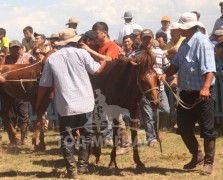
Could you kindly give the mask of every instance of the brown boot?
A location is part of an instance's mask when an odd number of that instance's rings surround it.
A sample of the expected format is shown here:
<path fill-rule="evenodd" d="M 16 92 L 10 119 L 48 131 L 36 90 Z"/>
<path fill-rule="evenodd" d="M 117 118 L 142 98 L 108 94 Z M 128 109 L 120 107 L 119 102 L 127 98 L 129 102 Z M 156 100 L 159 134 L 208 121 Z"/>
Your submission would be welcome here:
<path fill-rule="evenodd" d="M 192 157 L 191 161 L 183 166 L 183 169 L 194 169 L 196 166 L 197 165 L 202 163 L 204 159 L 203 152 L 202 154 L 201 148 L 194 134 L 190 134 L 188 135 L 182 134 L 181 137 L 189 151 L 192 155 Z"/>
<path fill-rule="evenodd" d="M 204 159 L 203 153 L 201 152 L 200 152 L 197 154 L 192 156 L 192 157 L 191 161 L 183 166 L 183 169 L 194 169 L 197 165 L 201 165 L 203 163 Z"/>
<path fill-rule="evenodd" d="M 213 170 L 213 166 L 215 153 L 215 145 L 216 139 L 214 138 L 204 138 L 204 149 L 205 153 L 204 162 L 203 170 L 201 172 L 202 175 L 211 175 Z"/>

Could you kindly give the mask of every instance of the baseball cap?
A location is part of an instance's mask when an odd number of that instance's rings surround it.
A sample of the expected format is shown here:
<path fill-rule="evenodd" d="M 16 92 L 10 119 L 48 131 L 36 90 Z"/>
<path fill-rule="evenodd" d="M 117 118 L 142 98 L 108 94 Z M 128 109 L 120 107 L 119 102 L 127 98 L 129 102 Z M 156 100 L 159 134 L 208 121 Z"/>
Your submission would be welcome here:
<path fill-rule="evenodd" d="M 170 21 L 170 17 L 168 16 L 163 16 L 161 20 L 161 22 L 164 21 Z"/>
<path fill-rule="evenodd" d="M 14 47 L 22 47 L 22 44 L 17 40 L 14 40 L 10 41 L 9 47 L 11 48 Z"/>
<path fill-rule="evenodd" d="M 154 37 L 152 30 L 148 29 L 145 29 L 141 32 L 141 36 L 142 38 L 147 36 Z"/>

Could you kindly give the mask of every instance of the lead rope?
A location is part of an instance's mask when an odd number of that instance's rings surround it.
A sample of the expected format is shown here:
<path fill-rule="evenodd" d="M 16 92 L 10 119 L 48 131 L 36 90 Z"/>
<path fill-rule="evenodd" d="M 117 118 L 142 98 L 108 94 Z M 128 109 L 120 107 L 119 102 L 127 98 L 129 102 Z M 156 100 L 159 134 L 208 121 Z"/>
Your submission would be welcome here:
<path fill-rule="evenodd" d="M 6 82 L 20 82 L 21 86 L 25 93 L 27 93 L 27 92 L 23 84 L 23 82 L 37 82 L 37 79 L 22 79 L 18 80 L 6 80 Z"/>
<path fill-rule="evenodd" d="M 190 109 L 194 108 L 195 106 L 201 102 L 201 100 L 199 98 L 195 100 L 194 104 L 188 104 L 182 101 L 176 94 L 175 92 L 174 94 L 174 92 L 170 86 L 168 82 L 167 84 L 167 81 L 163 79 L 161 79 L 161 80 L 171 91 L 175 98 L 177 102 L 178 103 L 184 108 L 189 110 Z"/>
<path fill-rule="evenodd" d="M 162 145 L 161 140 L 159 136 L 159 122 L 160 124 L 159 119 L 159 108 L 157 108 L 156 115 L 156 122 L 157 124 L 156 129 L 156 133 L 157 139 L 159 143 L 160 147 L 160 152 L 162 153 L 163 152 L 162 149 Z"/>

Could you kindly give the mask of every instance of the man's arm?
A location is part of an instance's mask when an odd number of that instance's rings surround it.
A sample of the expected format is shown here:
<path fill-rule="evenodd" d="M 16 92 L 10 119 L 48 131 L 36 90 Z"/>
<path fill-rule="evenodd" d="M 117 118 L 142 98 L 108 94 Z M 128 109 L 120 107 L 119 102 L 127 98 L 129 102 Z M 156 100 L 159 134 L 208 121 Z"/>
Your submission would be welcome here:
<path fill-rule="evenodd" d="M 52 88 L 51 87 L 47 87 L 39 86 L 38 91 L 37 100 L 36 101 L 35 108 L 35 112 L 38 112 L 40 107 L 41 101 L 42 103 L 43 98 L 45 95 L 48 89 Z"/>
<path fill-rule="evenodd" d="M 204 101 L 208 99 L 210 95 L 210 87 L 212 82 L 215 75 L 215 73 L 211 72 L 209 72 L 204 75 L 206 76 L 205 79 L 202 89 L 200 91 L 200 100 Z"/>
<path fill-rule="evenodd" d="M 81 47 L 84 49 L 93 56 L 96 61 L 100 61 L 103 60 L 108 61 L 112 61 L 112 58 L 108 55 L 109 56 L 103 55 L 97 52 L 92 49 L 87 45 L 83 43 L 82 42 Z"/>
<path fill-rule="evenodd" d="M 178 69 L 175 65 L 171 64 L 166 70 L 164 74 L 158 75 L 158 78 L 159 80 L 164 79 L 165 81 L 166 77 L 168 77 L 174 75 L 178 70 Z"/>
<path fill-rule="evenodd" d="M 104 60 L 100 61 L 101 67 L 93 74 L 96 75 L 97 75 L 101 73 L 106 65 L 106 61 L 102 61 Z"/>

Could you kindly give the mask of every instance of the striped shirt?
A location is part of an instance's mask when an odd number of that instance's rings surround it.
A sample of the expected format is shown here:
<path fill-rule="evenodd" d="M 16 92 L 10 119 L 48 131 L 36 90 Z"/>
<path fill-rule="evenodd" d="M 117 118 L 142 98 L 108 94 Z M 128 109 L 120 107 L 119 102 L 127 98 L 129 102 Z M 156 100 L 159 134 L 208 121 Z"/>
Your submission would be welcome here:
<path fill-rule="evenodd" d="M 156 56 L 156 62 L 153 67 L 154 69 L 157 73 L 158 74 L 163 74 L 165 70 L 165 68 L 166 70 L 168 66 L 169 68 L 170 63 L 169 61 L 164 54 L 164 52 L 159 47 L 155 47 L 154 45 L 153 51 Z M 137 57 L 141 55 L 142 50 L 140 49 L 135 52 L 135 57 Z M 163 82 L 160 82 L 160 89 L 161 91 L 164 90 L 164 86 Z"/>
<path fill-rule="evenodd" d="M 202 89 L 205 79 L 205 74 L 209 72 L 216 72 L 216 68 L 214 54 L 214 50 L 212 45 L 208 38 L 200 32 L 198 30 L 191 38 L 188 42 L 186 38 L 182 43 L 178 51 L 178 52 L 171 62 L 174 65 L 179 68 L 178 75 L 178 85 L 181 90 L 196 90 L 198 91 Z M 211 85 L 214 85 L 215 81 L 215 78 L 214 78 Z"/>
<path fill-rule="evenodd" d="M 40 80 L 40 86 L 46 87 L 50 87 L 54 85 L 55 89 L 55 94 L 56 104 L 57 110 L 60 116 L 67 116 L 86 113 L 92 111 L 94 107 L 94 97 L 92 88 L 88 74 L 88 72 L 92 74 L 96 72 L 100 68 L 100 64 L 94 61 L 90 55 L 85 50 L 72 47 L 68 46 L 64 46 L 51 55 L 44 66 L 44 70 L 42 76 Z"/>

